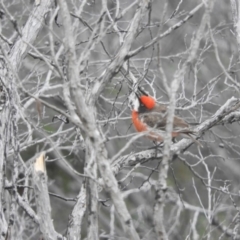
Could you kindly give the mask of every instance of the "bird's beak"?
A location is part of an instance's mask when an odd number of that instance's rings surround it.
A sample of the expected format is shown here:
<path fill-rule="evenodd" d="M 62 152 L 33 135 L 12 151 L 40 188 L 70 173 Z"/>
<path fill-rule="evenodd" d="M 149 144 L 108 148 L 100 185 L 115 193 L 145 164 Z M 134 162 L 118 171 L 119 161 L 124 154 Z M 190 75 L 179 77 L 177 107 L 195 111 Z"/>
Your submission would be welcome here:
<path fill-rule="evenodd" d="M 140 96 L 143 95 L 138 92 L 135 93 L 135 94 L 138 99 L 140 99 Z"/>
<path fill-rule="evenodd" d="M 132 92 L 135 93 L 136 96 L 139 100 L 142 95 L 146 96 L 150 96 L 149 95 L 142 87 L 138 86 L 136 91 L 136 88 L 135 91 L 131 88 L 129 89 L 131 93 Z"/>

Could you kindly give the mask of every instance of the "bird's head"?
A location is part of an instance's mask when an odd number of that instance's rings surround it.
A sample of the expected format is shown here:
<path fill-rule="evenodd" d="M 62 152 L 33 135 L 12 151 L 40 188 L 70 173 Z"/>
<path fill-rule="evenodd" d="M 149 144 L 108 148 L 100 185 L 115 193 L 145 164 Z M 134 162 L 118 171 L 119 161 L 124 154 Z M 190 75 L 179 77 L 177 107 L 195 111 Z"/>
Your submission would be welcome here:
<path fill-rule="evenodd" d="M 142 106 L 145 107 L 149 110 L 153 109 L 155 106 L 156 101 L 155 100 L 154 98 L 150 96 L 142 95 L 142 97 L 141 95 L 139 99 L 140 101 L 140 105 L 144 105 Z"/>
<path fill-rule="evenodd" d="M 137 92 L 139 93 L 132 92 L 129 96 L 129 105 L 132 110 L 138 112 L 146 110 L 150 110 L 154 108 L 156 102 L 154 98 L 148 95 L 144 94 L 140 91 Z"/>

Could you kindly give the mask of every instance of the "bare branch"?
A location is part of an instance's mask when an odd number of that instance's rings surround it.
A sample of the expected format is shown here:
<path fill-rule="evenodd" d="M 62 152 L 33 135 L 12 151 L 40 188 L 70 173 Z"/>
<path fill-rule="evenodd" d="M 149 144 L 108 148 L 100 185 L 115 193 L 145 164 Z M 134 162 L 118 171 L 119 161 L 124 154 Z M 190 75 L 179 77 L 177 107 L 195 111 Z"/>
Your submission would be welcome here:
<path fill-rule="evenodd" d="M 85 184 L 82 184 L 82 186 L 78 196 L 77 197 L 77 201 L 70 216 L 69 217 L 69 224 L 67 232 L 67 239 L 74 239 L 75 236 L 81 236 L 81 228 L 83 219 L 86 209 L 87 204 L 86 201 L 86 193 Z"/>
<path fill-rule="evenodd" d="M 99 95 L 106 85 L 110 79 L 117 74 L 120 69 L 125 61 L 131 47 L 136 35 L 138 32 L 138 28 L 140 21 L 142 17 L 145 13 L 147 9 L 149 2 L 149 0 L 145 1 L 140 1 L 140 4 L 137 10 L 129 27 L 128 33 L 127 34 L 124 40 L 124 42 L 116 55 L 114 59 L 109 65 L 100 78 L 98 78 L 92 89 L 91 98 L 92 105 L 94 103 L 95 103 L 98 98 Z"/>
<path fill-rule="evenodd" d="M 36 160 L 35 165 L 34 163 L 33 173 L 35 182 L 34 183 L 34 188 L 36 196 L 35 195 L 36 199 L 37 212 L 39 216 L 39 221 L 40 229 L 45 239 L 52 239 L 54 240 L 58 238 L 63 239 L 55 230 L 53 224 L 51 216 L 51 208 L 49 196 L 48 192 L 46 167 L 45 164 L 45 154 L 41 153 L 39 157 Z"/>
<path fill-rule="evenodd" d="M 157 42 L 161 39 L 169 35 L 171 32 L 180 27 L 189 20 L 189 19 L 193 17 L 196 12 L 197 12 L 202 8 L 203 4 L 202 2 L 201 4 L 197 5 L 193 10 L 189 12 L 187 16 L 182 20 L 180 21 L 176 24 L 167 30 L 165 32 L 154 38 L 149 42 L 145 44 L 137 49 L 133 50 L 132 51 L 128 53 L 127 58 L 130 58 L 136 55 L 140 52 L 148 48 Z"/>
<path fill-rule="evenodd" d="M 120 191 L 118 188 L 117 182 L 111 170 L 110 165 L 107 159 L 107 153 L 103 141 L 101 134 L 97 128 L 95 118 L 93 112 L 92 106 L 86 105 L 82 92 L 78 84 L 78 76 L 76 56 L 75 49 L 74 40 L 70 26 L 71 24 L 70 15 L 65 1 L 60 1 L 61 10 L 62 10 L 64 18 L 64 24 L 66 36 L 68 36 L 66 43 L 65 43 L 69 53 L 69 73 L 70 87 L 73 98 L 77 108 L 77 112 L 79 117 L 85 128 L 84 130 L 87 134 L 88 143 L 90 148 L 92 152 L 91 157 L 92 164 L 97 164 L 105 185 L 106 190 L 110 191 L 111 196 L 116 209 L 118 209 L 118 214 L 127 234 L 130 239 L 140 239 L 133 225 L 131 217 L 127 209 Z M 95 172 L 91 172 L 94 178 L 95 176 Z M 93 192 L 96 193 L 94 190 L 96 186 L 96 183 Z"/>

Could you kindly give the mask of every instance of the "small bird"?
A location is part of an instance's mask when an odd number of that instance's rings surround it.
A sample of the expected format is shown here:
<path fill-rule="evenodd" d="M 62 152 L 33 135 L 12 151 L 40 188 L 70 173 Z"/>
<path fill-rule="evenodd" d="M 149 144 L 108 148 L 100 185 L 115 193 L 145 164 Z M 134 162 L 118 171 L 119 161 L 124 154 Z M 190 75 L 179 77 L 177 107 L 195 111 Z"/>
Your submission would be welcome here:
<path fill-rule="evenodd" d="M 129 103 L 132 109 L 132 121 L 135 128 L 138 132 L 146 132 L 147 137 L 155 142 L 159 142 L 160 143 L 164 141 L 164 137 L 166 133 L 167 115 L 167 106 L 162 104 L 157 103 L 154 98 L 146 94 L 142 94 L 142 90 L 140 95 L 133 92 L 129 97 Z M 173 127 L 172 138 L 174 139 L 179 136 L 182 135 L 186 136 L 192 139 L 196 143 L 201 146 L 201 144 L 192 136 L 196 133 L 191 129 L 189 124 L 181 118 L 177 116 L 174 116 L 173 123 Z"/>

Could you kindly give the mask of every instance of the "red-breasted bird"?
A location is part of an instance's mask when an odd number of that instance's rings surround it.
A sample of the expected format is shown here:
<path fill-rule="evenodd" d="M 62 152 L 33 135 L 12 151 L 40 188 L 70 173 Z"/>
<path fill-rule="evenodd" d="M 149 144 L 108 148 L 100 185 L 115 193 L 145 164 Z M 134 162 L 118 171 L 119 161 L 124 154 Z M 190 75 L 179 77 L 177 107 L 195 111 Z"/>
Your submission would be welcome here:
<path fill-rule="evenodd" d="M 135 128 L 138 132 L 146 132 L 146 136 L 150 139 L 157 142 L 163 142 L 166 133 L 167 113 L 167 109 L 168 109 L 166 105 L 160 104 L 152 97 L 148 95 L 132 93 L 129 98 L 129 103 L 132 109 L 132 121 Z M 193 137 L 195 133 L 191 128 L 190 130 L 190 125 L 185 121 L 181 118 L 177 116 L 174 116 L 173 123 L 173 128 L 172 137 L 173 139 L 181 135 L 186 136 L 192 139 L 196 143 L 201 146 L 201 144 Z"/>

